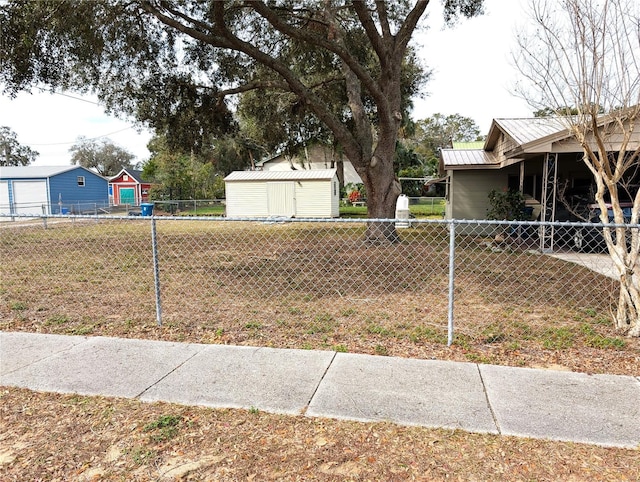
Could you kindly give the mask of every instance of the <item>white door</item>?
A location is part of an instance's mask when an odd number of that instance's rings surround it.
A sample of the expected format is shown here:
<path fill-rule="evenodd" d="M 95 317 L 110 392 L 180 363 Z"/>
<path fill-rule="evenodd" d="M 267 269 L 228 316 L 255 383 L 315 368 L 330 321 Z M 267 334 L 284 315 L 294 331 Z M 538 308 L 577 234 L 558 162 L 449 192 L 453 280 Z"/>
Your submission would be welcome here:
<path fill-rule="evenodd" d="M 49 213 L 46 181 L 13 181 L 13 197 L 16 214 L 36 214 L 40 215 Z M 45 208 L 43 211 L 43 204 Z"/>
<path fill-rule="evenodd" d="M 0 181 L 0 214 L 9 214 L 10 212 L 9 198 L 8 187 L 8 181 Z M 0 217 L 0 221 L 9 221 L 11 218 L 4 218 Z"/>
<path fill-rule="evenodd" d="M 267 187 L 268 215 L 271 216 L 278 216 L 291 217 L 295 216 L 295 182 L 268 182 Z"/>

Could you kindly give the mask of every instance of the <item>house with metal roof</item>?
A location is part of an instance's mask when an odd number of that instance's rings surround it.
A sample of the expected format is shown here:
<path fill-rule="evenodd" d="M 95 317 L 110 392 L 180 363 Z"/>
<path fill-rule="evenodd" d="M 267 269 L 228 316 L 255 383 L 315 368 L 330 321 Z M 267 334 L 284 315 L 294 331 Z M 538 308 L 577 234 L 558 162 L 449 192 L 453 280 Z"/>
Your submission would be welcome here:
<path fill-rule="evenodd" d="M 225 178 L 226 204 L 226 216 L 231 217 L 284 217 L 317 218 L 338 217 L 340 192 L 337 174 L 335 169 L 323 170 L 263 171 L 234 171 Z"/>
<path fill-rule="evenodd" d="M 446 217 L 450 219 L 485 219 L 489 207 L 488 194 L 492 189 L 501 190 L 513 189 L 522 192 L 532 205 L 538 205 L 534 217 L 545 221 L 566 220 L 561 217 L 566 211 L 559 200 L 565 192 L 580 189 L 587 190 L 594 183 L 593 176 L 583 161 L 583 150 L 579 143 L 573 138 L 560 118 L 554 117 L 494 119 L 483 147 L 479 149 L 442 149 L 440 159 L 440 173 L 446 185 Z M 634 150 L 640 143 L 640 126 L 636 125 L 637 135 L 633 138 Z M 621 146 L 612 139 L 610 147 L 612 152 L 619 150 Z"/>
<path fill-rule="evenodd" d="M 20 215 L 25 214 L 58 214 L 96 212 L 101 209 L 109 206 L 108 189 L 108 181 L 96 173 L 81 166 L 68 165 L 70 166 L 4 166 L 0 168 L 0 213 Z"/>
<path fill-rule="evenodd" d="M 265 160 L 256 163 L 256 169 L 266 171 L 284 171 L 307 170 L 315 170 L 336 169 L 339 178 L 345 185 L 350 183 L 357 184 L 362 183 L 362 180 L 349 160 L 340 158 L 330 146 L 319 144 L 314 144 L 307 148 L 304 156 L 300 155 L 290 156 L 284 154 L 280 154 Z"/>

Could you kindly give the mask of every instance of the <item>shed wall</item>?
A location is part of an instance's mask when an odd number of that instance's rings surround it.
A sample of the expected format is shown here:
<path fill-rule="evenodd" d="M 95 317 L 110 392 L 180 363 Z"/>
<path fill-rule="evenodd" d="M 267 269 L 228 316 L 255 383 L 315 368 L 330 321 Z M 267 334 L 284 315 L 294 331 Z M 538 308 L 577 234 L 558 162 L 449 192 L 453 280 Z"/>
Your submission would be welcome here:
<path fill-rule="evenodd" d="M 225 187 L 226 195 L 226 215 L 229 217 L 268 217 L 267 192 L 266 182 L 248 182 L 227 182 Z"/>
<path fill-rule="evenodd" d="M 108 205 L 108 181 L 105 179 L 84 169 L 78 168 L 52 176 L 49 182 L 50 198 L 50 202 L 54 205 L 58 203 L 61 196 L 63 204 L 74 203 L 99 203 L 103 205 Z M 83 176 L 85 181 L 85 186 L 78 186 L 78 176 Z"/>
<path fill-rule="evenodd" d="M 333 184 L 336 180 L 320 180 L 318 181 L 307 181 L 300 183 L 296 183 L 296 215 L 299 217 L 307 217 L 311 218 L 320 217 L 334 217 L 339 214 L 333 210 Z M 335 196 L 337 206 L 338 197 Z"/>
<path fill-rule="evenodd" d="M 275 204 L 269 198 L 269 192 L 273 196 L 275 188 L 281 185 L 293 185 L 293 189 L 286 191 L 293 194 L 292 205 L 294 209 L 293 215 L 300 218 L 335 217 L 339 216 L 339 193 L 337 175 L 333 179 L 317 180 L 304 180 L 282 183 L 275 181 L 235 181 L 226 183 L 226 216 L 231 217 L 263 217 L 283 215 L 279 212 L 271 212 L 276 206 L 280 206 L 281 202 Z"/>

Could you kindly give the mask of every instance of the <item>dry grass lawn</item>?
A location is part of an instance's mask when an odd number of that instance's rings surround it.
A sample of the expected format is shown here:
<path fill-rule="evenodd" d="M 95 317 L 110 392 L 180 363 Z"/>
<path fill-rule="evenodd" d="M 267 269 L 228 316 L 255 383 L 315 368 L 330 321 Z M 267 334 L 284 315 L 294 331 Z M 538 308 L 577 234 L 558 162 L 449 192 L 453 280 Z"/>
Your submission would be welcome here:
<path fill-rule="evenodd" d="M 156 325 L 152 258 L 148 221 L 69 223 L 0 228 L 0 330 L 315 349 L 575 370 L 589 373 L 640 374 L 640 341 L 626 338 L 611 328 L 610 309 L 616 283 L 584 268 L 523 251 L 495 253 L 484 248 L 474 236 L 459 239 L 456 263 L 456 338 L 452 347 L 446 346 L 448 240 L 443 226 L 429 226 L 402 232 L 403 243 L 393 248 L 361 244 L 362 225 L 325 226 L 158 222 L 158 249 L 164 325 Z M 40 393 L 1 387 L 0 480 L 452 480 L 640 480 L 639 451 L 409 427 L 271 415 L 254 411 L 218 410 L 134 401 Z"/>
<path fill-rule="evenodd" d="M 145 404 L 137 401 L 36 393 L 25 390 L 3 388 L 1 392 L 2 430 L 0 437 L 0 479 L 4 481 L 163 481 L 167 480 L 246 481 L 279 480 L 428 481 L 451 480 L 478 481 L 637 481 L 640 474 L 639 451 L 450 431 L 398 426 L 386 423 L 371 424 L 266 414 L 258 411 L 216 410 L 159 403 Z"/>

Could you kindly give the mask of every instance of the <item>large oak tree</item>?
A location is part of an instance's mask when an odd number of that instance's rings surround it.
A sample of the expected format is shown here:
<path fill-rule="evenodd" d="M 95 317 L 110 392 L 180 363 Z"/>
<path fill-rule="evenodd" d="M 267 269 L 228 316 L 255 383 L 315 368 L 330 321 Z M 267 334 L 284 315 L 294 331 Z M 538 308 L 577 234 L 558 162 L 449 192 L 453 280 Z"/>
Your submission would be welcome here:
<path fill-rule="evenodd" d="M 233 104 L 225 100 L 230 96 L 260 89 L 293 94 L 301 109 L 313 114 L 333 135 L 366 184 L 370 218 L 392 218 L 400 188 L 392 166 L 396 142 L 403 115 L 402 69 L 411 39 L 431 0 L 361 1 L 335 0 L 276 1 L 116 0 L 10 0 L 0 6 L 2 52 L 0 79 L 9 93 L 43 84 L 51 87 L 94 91 L 111 111 L 133 114 L 140 120 L 191 143 L 196 150 L 212 131 L 224 133 L 230 129 Z M 444 0 L 444 18 L 450 22 L 461 16 L 470 17 L 481 13 L 483 0 Z M 393 240 L 397 237 L 392 223 L 370 223 L 368 239 Z M 347 101 L 338 116 L 327 95 L 339 84 Z M 333 64 L 333 69 L 301 69 L 294 59 L 303 56 L 309 66 Z"/>

